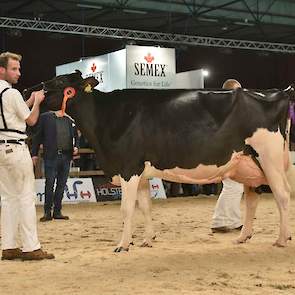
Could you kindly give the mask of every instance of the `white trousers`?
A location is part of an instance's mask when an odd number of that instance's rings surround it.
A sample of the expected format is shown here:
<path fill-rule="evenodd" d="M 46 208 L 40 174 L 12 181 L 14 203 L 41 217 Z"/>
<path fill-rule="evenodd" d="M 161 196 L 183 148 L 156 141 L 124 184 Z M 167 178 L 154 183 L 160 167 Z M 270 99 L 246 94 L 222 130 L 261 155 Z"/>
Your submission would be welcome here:
<path fill-rule="evenodd" d="M 0 185 L 1 207 L 1 234 L 2 238 L 1 245 L 2 250 L 8 249 L 21 248 L 25 252 L 33 251 L 40 248 L 40 245 L 37 234 L 36 213 L 35 203 L 36 199 L 35 182 L 32 160 L 28 148 L 25 144 L 20 145 L 14 144 L 0 144 Z"/>
<path fill-rule="evenodd" d="M 225 179 L 223 182 L 223 187 L 220 195 L 216 204 L 215 209 L 213 216 L 211 228 L 224 227 L 228 227 L 229 229 L 233 229 L 238 227 L 242 225 L 241 221 L 241 217 L 240 204 L 244 189 L 243 185 L 230 179 Z"/>

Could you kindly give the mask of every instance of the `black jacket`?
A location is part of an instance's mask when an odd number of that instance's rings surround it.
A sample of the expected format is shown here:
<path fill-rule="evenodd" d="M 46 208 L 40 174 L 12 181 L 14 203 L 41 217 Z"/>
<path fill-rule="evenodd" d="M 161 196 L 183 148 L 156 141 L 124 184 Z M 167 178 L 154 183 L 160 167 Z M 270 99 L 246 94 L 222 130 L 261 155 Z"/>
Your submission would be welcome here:
<path fill-rule="evenodd" d="M 43 144 L 43 155 L 44 159 L 55 159 L 57 156 L 57 144 L 56 121 L 56 116 L 54 112 L 47 112 L 40 115 L 39 120 L 35 128 L 35 134 L 32 139 L 32 156 L 37 156 L 39 150 L 40 144 Z M 72 156 L 74 146 L 75 147 L 78 147 L 78 136 L 76 127 L 74 122 L 70 117 L 66 116 L 71 136 L 74 140 L 72 141 L 73 143 L 72 149 L 68 151 Z"/>

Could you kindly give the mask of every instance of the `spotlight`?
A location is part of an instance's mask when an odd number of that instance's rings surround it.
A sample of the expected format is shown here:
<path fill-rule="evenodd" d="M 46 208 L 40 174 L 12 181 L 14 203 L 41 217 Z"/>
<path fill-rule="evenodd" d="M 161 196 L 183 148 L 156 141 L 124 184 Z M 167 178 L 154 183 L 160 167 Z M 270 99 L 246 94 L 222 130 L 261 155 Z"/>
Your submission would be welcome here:
<path fill-rule="evenodd" d="M 202 73 L 204 77 L 208 77 L 209 75 L 209 71 L 205 69 L 202 69 Z"/>

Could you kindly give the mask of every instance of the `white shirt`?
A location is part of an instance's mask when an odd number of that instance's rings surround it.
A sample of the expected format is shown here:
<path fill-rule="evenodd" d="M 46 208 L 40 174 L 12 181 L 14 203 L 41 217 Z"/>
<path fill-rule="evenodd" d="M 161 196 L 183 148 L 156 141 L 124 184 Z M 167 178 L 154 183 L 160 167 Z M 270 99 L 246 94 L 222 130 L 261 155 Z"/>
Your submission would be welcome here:
<path fill-rule="evenodd" d="M 6 123 L 8 129 L 13 129 L 18 130 L 24 132 L 26 131 L 26 124 L 25 120 L 30 116 L 30 110 L 23 99 L 22 95 L 17 89 L 13 89 L 11 85 L 5 80 L 0 80 L 0 94 L 5 88 L 9 87 L 10 89 L 5 91 L 2 96 L 3 108 L 4 115 Z M 27 135 L 14 132 L 6 132 L 0 131 L 0 140 L 7 139 L 23 139 L 27 137 Z M 3 120 L 0 111 L 0 128 L 4 128 Z"/>

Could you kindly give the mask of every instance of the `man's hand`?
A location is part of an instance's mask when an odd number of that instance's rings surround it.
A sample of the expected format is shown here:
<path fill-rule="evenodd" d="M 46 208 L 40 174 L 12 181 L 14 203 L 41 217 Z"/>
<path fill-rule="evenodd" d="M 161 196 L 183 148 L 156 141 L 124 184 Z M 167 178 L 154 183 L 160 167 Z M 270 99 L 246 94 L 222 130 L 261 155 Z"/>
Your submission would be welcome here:
<path fill-rule="evenodd" d="M 29 116 L 25 121 L 29 126 L 33 126 L 37 123 L 40 112 L 40 105 L 42 101 L 43 101 L 45 97 L 43 89 L 39 91 L 37 91 L 32 94 L 34 97 L 35 98 L 34 101 L 33 107 Z"/>
<path fill-rule="evenodd" d="M 34 103 L 35 103 L 39 104 L 43 101 L 45 97 L 44 92 L 44 90 L 40 90 L 32 93 L 34 93 L 35 101 L 34 99 Z"/>
<path fill-rule="evenodd" d="M 38 160 L 38 156 L 34 156 L 32 157 L 33 165 L 36 167 Z"/>
<path fill-rule="evenodd" d="M 29 99 L 26 100 L 26 103 L 29 108 L 32 107 L 33 103 L 34 105 L 35 97 L 35 92 L 32 92 L 29 98 Z"/>

